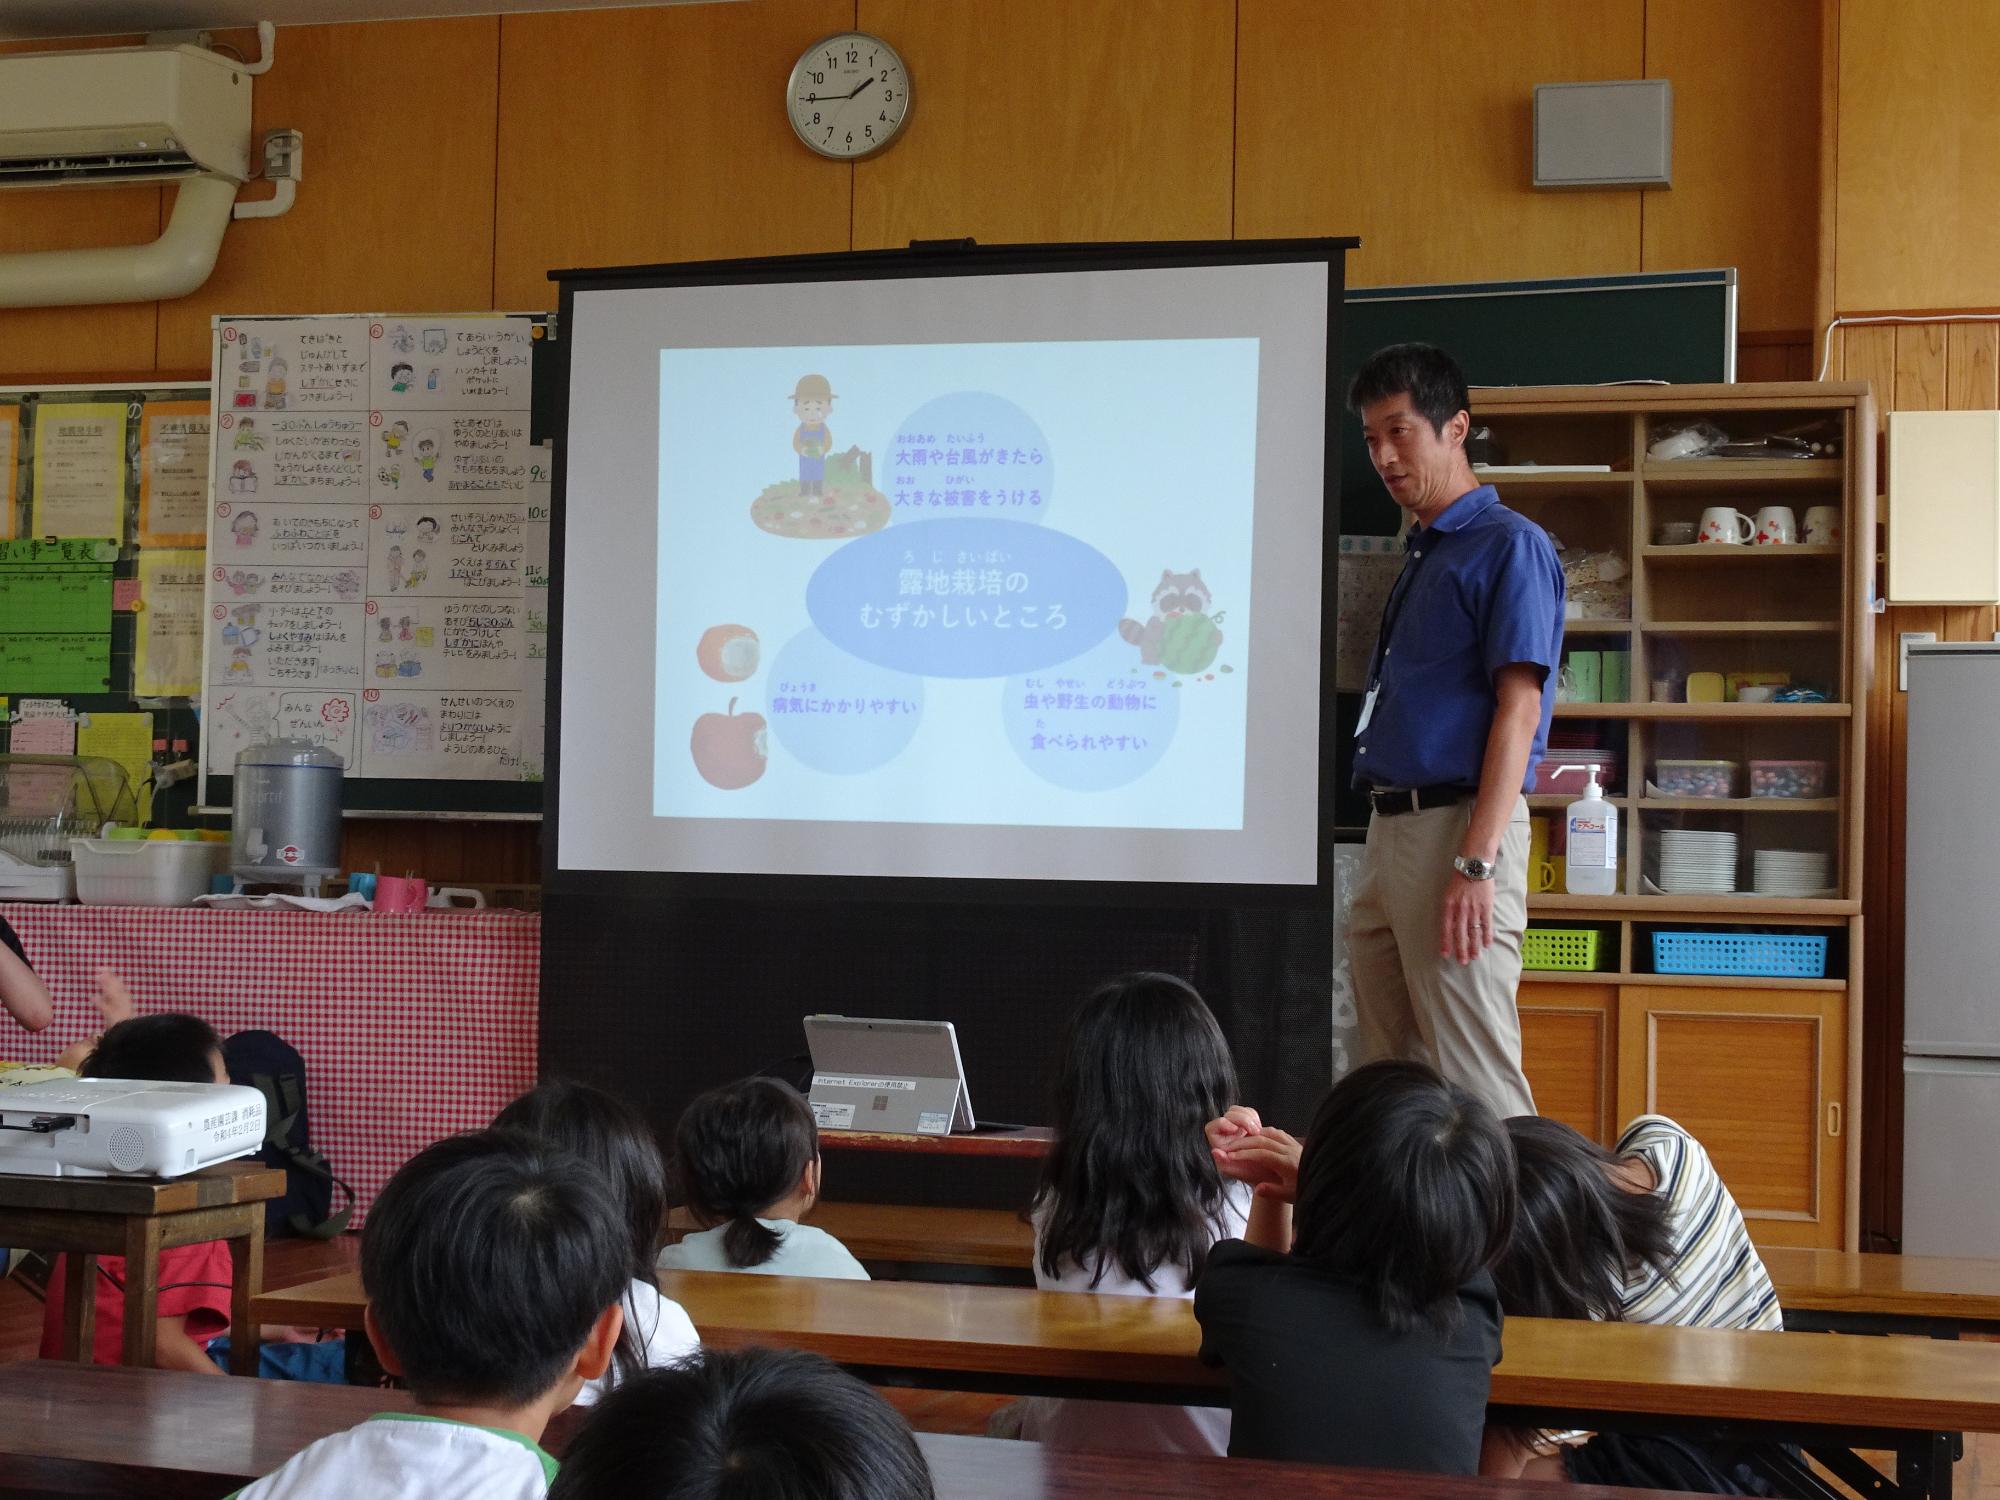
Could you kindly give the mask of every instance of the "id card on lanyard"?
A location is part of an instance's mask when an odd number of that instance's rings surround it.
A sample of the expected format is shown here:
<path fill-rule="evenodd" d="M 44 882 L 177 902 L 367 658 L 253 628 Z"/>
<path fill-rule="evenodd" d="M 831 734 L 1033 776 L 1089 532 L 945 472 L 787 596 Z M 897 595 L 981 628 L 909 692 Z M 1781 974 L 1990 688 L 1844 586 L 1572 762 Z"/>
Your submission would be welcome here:
<path fill-rule="evenodd" d="M 1422 562 L 1424 534 L 1420 531 L 1413 539 L 1414 547 L 1397 579 L 1385 604 L 1370 670 L 1370 684 L 1365 695 L 1354 735 L 1358 740 L 1367 730 L 1381 690 L 1382 659 L 1387 655 L 1394 626 L 1414 584 L 1415 575 Z"/>

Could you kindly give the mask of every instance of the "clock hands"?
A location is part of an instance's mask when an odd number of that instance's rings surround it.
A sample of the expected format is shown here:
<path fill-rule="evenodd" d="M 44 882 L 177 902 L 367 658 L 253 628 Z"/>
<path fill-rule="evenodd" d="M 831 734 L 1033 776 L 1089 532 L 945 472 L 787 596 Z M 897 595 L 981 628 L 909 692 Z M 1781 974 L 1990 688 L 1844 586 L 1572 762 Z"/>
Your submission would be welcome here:
<path fill-rule="evenodd" d="M 859 83 L 854 90 L 846 97 L 851 99 L 859 95 L 863 90 L 876 81 L 872 73 Z"/>
<path fill-rule="evenodd" d="M 810 94 L 801 98 L 800 102 L 845 102 L 853 99 L 876 80 L 872 73 L 846 95 L 836 95 L 822 96 L 815 94 Z"/>

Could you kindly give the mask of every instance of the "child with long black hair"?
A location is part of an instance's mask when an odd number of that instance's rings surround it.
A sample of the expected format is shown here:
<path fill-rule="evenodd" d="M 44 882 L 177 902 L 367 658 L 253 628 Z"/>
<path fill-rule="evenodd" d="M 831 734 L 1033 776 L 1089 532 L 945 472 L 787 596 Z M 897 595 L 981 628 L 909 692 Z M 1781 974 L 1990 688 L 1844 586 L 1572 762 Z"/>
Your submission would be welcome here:
<path fill-rule="evenodd" d="M 1191 1297 L 1215 1242 L 1244 1233 L 1250 1193 L 1224 1180 L 1204 1140 L 1204 1124 L 1235 1103 L 1236 1077 L 1230 1050 L 1214 1017 L 1192 986 L 1166 973 L 1133 973 L 1104 983 L 1087 998 L 1070 1022 L 1056 1079 L 1053 1104 L 1054 1143 L 1045 1163 L 1033 1210 L 1036 1282 L 1041 1289 L 1182 1298 Z M 1228 1445 L 1229 1413 L 1223 1410 L 1036 1398 L 1024 1407 L 1021 1436 L 1062 1446 L 1221 1454 Z"/>
<path fill-rule="evenodd" d="M 665 1168 L 656 1139 L 642 1116 L 626 1102 L 581 1082 L 548 1081 L 512 1101 L 493 1122 L 496 1128 L 514 1129 L 581 1159 L 597 1169 L 612 1190 L 628 1246 L 632 1280 L 625 1299 L 623 1325 L 606 1375 L 585 1382 L 576 1399 L 579 1404 L 592 1404 L 611 1386 L 648 1368 L 672 1364 L 699 1349 L 698 1335 L 683 1307 L 660 1293 L 653 1268 L 664 1237 L 667 1202 Z"/>
<path fill-rule="evenodd" d="M 712 1090 L 689 1103 L 676 1129 L 676 1169 L 690 1208 L 706 1227 L 660 1253 L 657 1264 L 664 1269 L 747 1272 L 869 1280 L 859 1261 L 832 1235 L 800 1221 L 819 1198 L 822 1176 L 817 1127 L 811 1108 L 795 1089 L 773 1077 L 752 1077 Z"/>

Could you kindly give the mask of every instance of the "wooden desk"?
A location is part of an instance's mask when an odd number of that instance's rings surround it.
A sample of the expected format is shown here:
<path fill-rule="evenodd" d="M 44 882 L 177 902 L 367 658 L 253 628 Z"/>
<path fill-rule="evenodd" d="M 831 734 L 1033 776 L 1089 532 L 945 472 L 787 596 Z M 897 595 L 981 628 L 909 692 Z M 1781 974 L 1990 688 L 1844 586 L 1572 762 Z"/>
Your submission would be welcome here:
<path fill-rule="evenodd" d="M 1052 1130 L 1046 1127 L 1026 1127 L 1016 1130 L 937 1136 L 831 1129 L 819 1131 L 821 1149 L 904 1153 L 929 1156 L 989 1157 L 1039 1159 L 1047 1155 L 1054 1136 Z"/>
<path fill-rule="evenodd" d="M 1960 1328 L 2000 1332 L 2000 1261 L 1865 1254 L 1806 1248 L 1764 1247 L 1760 1252 L 1776 1286 L 1789 1326 L 1799 1330 L 1956 1337 Z M 1033 1230 L 1021 1215 L 1007 1210 L 828 1202 L 817 1205 L 807 1220 L 838 1238 L 862 1261 L 995 1268 L 1026 1273 L 1032 1270 Z M 676 1210 L 670 1225 L 681 1234 L 697 1227 L 684 1210 Z"/>
<path fill-rule="evenodd" d="M 1776 1286 L 1790 1326 L 1858 1332 L 1903 1332 L 1955 1338 L 1960 1328 L 2000 1331 L 2000 1260 L 1923 1257 L 1773 1247 L 1760 1252 Z"/>
<path fill-rule="evenodd" d="M 835 1236 L 861 1261 L 1004 1268 L 1026 1272 L 1032 1267 L 1033 1229 L 1019 1214 L 1005 1210 L 819 1202 L 806 1217 L 807 1222 Z M 669 1214 L 669 1230 L 676 1239 L 700 1227 L 687 1209 L 676 1209 Z"/>
<path fill-rule="evenodd" d="M 410 1409 L 408 1393 L 278 1382 L 221 1380 L 174 1372 L 32 1362 L 0 1367 L 0 1494 L 91 1496 L 142 1494 L 153 1500 L 214 1500 L 279 1466 L 305 1445 L 381 1411 Z M 1030 1443 L 918 1434 L 940 1500 L 1140 1500 L 1209 1500 L 1242 1485 L 1266 1500 L 1546 1500 L 1546 1485 L 1164 1455 L 1062 1453 Z M 1640 1500 L 1647 1492 L 1574 1486 L 1564 1500 Z M 544 1441 L 559 1456 L 574 1424 L 561 1424 Z"/>
<path fill-rule="evenodd" d="M 1724 1332 L 1515 1318 L 1505 1325 L 1505 1357 L 1494 1372 L 1491 1399 L 1501 1418 L 1526 1425 L 1734 1432 L 1793 1441 L 1846 1460 L 1856 1448 L 1895 1450 L 1904 1496 L 1948 1496 L 1954 1433 L 2000 1431 L 2000 1350 L 1989 1345 Z M 723 1347 L 763 1344 L 822 1352 L 877 1384 L 1227 1405 L 1226 1375 L 1198 1362 L 1199 1331 L 1188 1302 L 912 1282 L 855 1282 L 717 1273 L 663 1272 L 661 1288 L 685 1307 L 706 1344 Z M 358 1327 L 364 1298 L 352 1273 L 257 1298 L 255 1315 L 271 1322 Z"/>
<path fill-rule="evenodd" d="M 154 1356 L 160 1251 L 213 1240 L 227 1240 L 232 1261 L 231 1367 L 236 1374 L 255 1375 L 259 1366 L 259 1340 L 250 1305 L 262 1282 L 266 1201 L 285 1194 L 286 1174 L 251 1160 L 216 1165 L 173 1180 L 0 1175 L 0 1244 L 65 1253 L 64 1358 L 90 1363 L 94 1336 L 96 1257 L 122 1254 L 127 1266 L 122 1356 L 125 1365 L 151 1366 Z"/>

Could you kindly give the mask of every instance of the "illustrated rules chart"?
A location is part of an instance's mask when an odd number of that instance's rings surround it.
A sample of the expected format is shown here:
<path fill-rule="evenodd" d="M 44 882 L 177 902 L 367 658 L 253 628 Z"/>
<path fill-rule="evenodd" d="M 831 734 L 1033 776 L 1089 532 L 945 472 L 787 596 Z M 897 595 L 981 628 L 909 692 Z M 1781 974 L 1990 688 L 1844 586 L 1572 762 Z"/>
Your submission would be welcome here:
<path fill-rule="evenodd" d="M 230 775 L 242 747 L 278 737 L 309 739 L 342 754 L 350 777 L 532 781 L 542 774 L 551 455 L 529 442 L 533 321 L 525 317 L 352 317 L 218 319 L 214 347 L 215 405 L 204 606 L 205 764 L 210 775 Z"/>
<path fill-rule="evenodd" d="M 306 738 L 337 751 L 354 777 L 513 781 L 541 778 L 547 617 L 549 453 L 527 440 L 534 327 L 528 318 L 361 318 L 236 318 L 216 323 L 216 398 L 204 626 L 206 767 L 215 777 L 232 775 L 238 749 L 274 738 Z"/>

